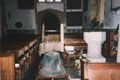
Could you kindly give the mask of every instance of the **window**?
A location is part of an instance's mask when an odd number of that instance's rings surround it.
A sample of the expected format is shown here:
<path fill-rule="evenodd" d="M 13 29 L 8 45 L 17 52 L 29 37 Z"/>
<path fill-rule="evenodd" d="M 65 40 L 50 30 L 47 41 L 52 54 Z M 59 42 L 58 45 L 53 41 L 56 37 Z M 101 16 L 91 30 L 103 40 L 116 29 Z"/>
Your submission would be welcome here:
<path fill-rule="evenodd" d="M 47 2 L 53 2 L 53 0 L 47 0 Z"/>
<path fill-rule="evenodd" d="M 66 22 L 67 28 L 73 29 L 77 28 L 75 29 L 81 29 L 81 28 L 83 24 L 83 16 L 82 18 L 83 14 L 83 0 L 67 0 L 67 4 L 66 15 Z"/>
<path fill-rule="evenodd" d="M 45 2 L 45 0 L 39 0 L 39 2 Z"/>
<path fill-rule="evenodd" d="M 61 0 L 55 0 L 55 2 L 61 2 Z"/>
<path fill-rule="evenodd" d="M 67 0 L 67 9 L 82 9 L 82 0 Z"/>
<path fill-rule="evenodd" d="M 82 26 L 82 12 L 67 12 L 67 26 L 72 26 L 70 27 L 75 26 L 73 27 L 78 26 Z"/>

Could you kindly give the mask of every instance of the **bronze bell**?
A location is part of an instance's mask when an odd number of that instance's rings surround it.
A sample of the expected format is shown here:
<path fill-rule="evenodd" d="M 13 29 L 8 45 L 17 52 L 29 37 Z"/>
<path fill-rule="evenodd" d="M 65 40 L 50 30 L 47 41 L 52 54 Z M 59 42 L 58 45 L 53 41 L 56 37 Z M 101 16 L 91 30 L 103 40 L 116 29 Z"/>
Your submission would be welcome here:
<path fill-rule="evenodd" d="M 45 53 L 44 57 L 41 62 L 43 66 L 39 73 L 39 74 L 43 76 L 52 77 L 57 76 L 64 75 L 66 72 L 65 68 L 62 66 L 62 58 L 61 60 L 59 52 L 47 52 L 49 53 Z"/>

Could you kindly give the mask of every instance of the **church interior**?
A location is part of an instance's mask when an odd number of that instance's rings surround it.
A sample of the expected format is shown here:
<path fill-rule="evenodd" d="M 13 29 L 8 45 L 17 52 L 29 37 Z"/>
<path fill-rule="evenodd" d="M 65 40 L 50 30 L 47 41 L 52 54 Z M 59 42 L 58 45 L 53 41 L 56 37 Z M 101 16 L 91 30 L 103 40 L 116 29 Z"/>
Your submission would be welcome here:
<path fill-rule="evenodd" d="M 0 80 L 120 80 L 120 0 L 0 0 Z"/>

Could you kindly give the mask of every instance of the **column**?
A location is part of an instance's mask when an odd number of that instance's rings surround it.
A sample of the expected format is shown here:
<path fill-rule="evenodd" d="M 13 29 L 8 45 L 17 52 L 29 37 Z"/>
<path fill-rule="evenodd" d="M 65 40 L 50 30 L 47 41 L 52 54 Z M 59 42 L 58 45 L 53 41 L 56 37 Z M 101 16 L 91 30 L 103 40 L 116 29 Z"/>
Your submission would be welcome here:
<path fill-rule="evenodd" d="M 101 50 L 103 42 L 106 40 L 106 32 L 101 31 L 97 32 L 94 31 L 90 32 L 84 32 L 84 39 L 87 43 L 88 44 L 88 48 L 87 59 L 91 62 L 102 63 L 106 62 L 105 58 L 101 55 Z"/>
<path fill-rule="evenodd" d="M 64 25 L 65 24 L 61 23 L 60 28 L 60 35 L 61 47 L 61 51 L 64 51 Z"/>
<path fill-rule="evenodd" d="M 45 26 L 43 22 L 42 27 L 42 43 L 44 41 L 45 35 Z"/>

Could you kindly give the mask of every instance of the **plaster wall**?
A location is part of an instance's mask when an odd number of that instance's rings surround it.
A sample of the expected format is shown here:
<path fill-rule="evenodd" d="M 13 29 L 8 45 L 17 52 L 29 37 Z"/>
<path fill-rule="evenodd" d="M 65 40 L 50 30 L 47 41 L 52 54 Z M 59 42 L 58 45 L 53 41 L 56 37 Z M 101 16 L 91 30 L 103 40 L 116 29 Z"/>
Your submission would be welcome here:
<path fill-rule="evenodd" d="M 119 24 L 119 17 L 120 15 L 119 15 L 114 11 L 111 10 L 112 6 L 118 5 L 118 4 L 120 1 L 119 0 L 115 0 L 115 2 L 113 2 L 110 0 L 105 0 L 105 6 L 104 10 L 105 8 L 104 13 L 104 28 L 107 29 L 116 29 L 118 24 Z M 119 5 L 120 7 L 120 4 Z"/>
<path fill-rule="evenodd" d="M 112 8 L 118 7 L 119 6 L 120 8 L 120 0 L 112 0 Z"/>

